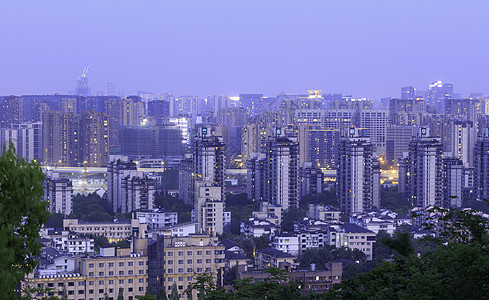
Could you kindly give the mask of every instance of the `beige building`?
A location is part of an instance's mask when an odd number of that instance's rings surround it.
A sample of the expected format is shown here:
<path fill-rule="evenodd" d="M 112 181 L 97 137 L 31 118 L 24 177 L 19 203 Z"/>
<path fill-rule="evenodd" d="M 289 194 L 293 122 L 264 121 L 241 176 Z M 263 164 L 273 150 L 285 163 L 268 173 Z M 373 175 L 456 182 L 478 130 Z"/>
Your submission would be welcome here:
<path fill-rule="evenodd" d="M 101 255 L 83 257 L 75 256 L 75 272 L 53 275 L 39 275 L 39 273 L 30 274 L 22 284 L 23 288 L 29 287 L 34 288 L 45 288 L 50 289 L 49 295 L 61 297 L 65 295 L 68 300 L 104 300 L 106 295 L 111 299 L 116 299 L 121 288 L 125 299 L 134 300 L 136 295 L 143 295 L 146 293 L 148 284 L 148 257 L 136 254 L 132 254 L 130 248 L 124 249 L 106 248 L 101 250 Z M 36 296 L 43 296 L 39 294 Z"/>
<path fill-rule="evenodd" d="M 215 232 L 221 235 L 224 231 L 225 207 L 225 203 L 222 197 L 222 187 L 217 186 L 208 181 L 197 181 L 195 184 L 195 219 L 198 223 L 198 227 L 199 231 L 208 233 Z"/>
<path fill-rule="evenodd" d="M 172 292 L 173 284 L 177 285 L 178 292 L 181 298 L 186 299 L 185 291 L 198 275 L 206 273 L 212 276 L 215 282 L 218 286 L 222 286 L 225 262 L 225 247 L 219 244 L 218 238 L 210 236 L 206 234 L 192 234 L 186 237 L 181 237 L 159 236 L 148 244 L 149 257 L 151 262 L 155 261 L 164 260 L 163 270 L 159 270 L 150 268 L 149 273 L 149 282 L 150 292 L 156 294 L 162 285 L 169 298 Z M 193 299 L 197 299 L 197 291 L 194 291 Z"/>
<path fill-rule="evenodd" d="M 106 237 L 111 243 L 123 240 L 134 235 L 143 238 L 146 232 L 147 224 L 141 224 L 138 219 L 133 219 L 129 221 L 124 220 L 112 222 L 87 222 L 76 219 L 63 219 L 63 226 L 64 230 L 68 230 L 74 232 L 84 234 L 101 235 Z"/>
<path fill-rule="evenodd" d="M 273 205 L 267 202 L 261 202 L 260 205 L 260 211 L 256 212 L 252 212 L 252 218 L 264 220 L 266 220 L 278 226 L 280 226 L 282 219 L 282 208 L 281 206 Z"/>
<path fill-rule="evenodd" d="M 309 204 L 308 209 L 307 217 L 311 219 L 319 220 L 324 221 L 336 223 L 339 223 L 341 214 L 340 210 L 332 207 L 320 205 Z"/>
<path fill-rule="evenodd" d="M 376 234 L 371 231 L 354 224 L 346 223 L 347 224 L 337 225 L 331 226 L 329 234 L 329 238 L 330 246 L 335 246 L 336 248 L 345 247 L 352 249 L 357 249 L 361 251 L 365 254 L 367 261 L 372 261 L 374 258 L 374 252 L 376 240 Z"/>

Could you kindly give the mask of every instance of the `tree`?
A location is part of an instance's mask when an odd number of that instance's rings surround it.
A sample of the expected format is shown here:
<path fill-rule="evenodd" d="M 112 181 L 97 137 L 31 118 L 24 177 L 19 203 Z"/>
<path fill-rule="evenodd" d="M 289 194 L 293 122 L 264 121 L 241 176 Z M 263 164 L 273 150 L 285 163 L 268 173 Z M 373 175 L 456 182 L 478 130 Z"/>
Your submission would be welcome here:
<path fill-rule="evenodd" d="M 319 267 L 324 267 L 327 262 L 334 260 L 334 256 L 329 247 L 324 247 L 320 248 L 315 248 L 307 249 L 301 256 L 300 263 L 301 267 L 306 268 L 308 268 L 311 264 L 315 264 Z"/>
<path fill-rule="evenodd" d="M 396 234 L 391 240 L 387 240 L 383 243 L 399 254 L 390 262 L 385 262 L 369 272 L 362 273 L 353 278 L 345 280 L 324 296 L 325 299 L 479 299 L 486 298 L 489 291 L 487 283 L 489 279 L 489 255 L 487 250 L 489 246 L 488 229 L 489 221 L 472 211 L 454 210 L 435 208 L 429 211 L 429 215 L 426 219 L 425 229 L 434 228 L 439 232 L 439 237 L 428 239 L 430 245 L 436 245 L 435 249 L 418 257 L 409 235 L 405 233 Z"/>
<path fill-rule="evenodd" d="M 302 219 L 305 215 L 305 213 L 301 210 L 297 208 L 289 208 L 283 215 L 281 227 L 283 231 L 293 231 L 294 229 L 294 221 L 298 221 Z"/>
<path fill-rule="evenodd" d="M 12 145 L 0 158 L 0 271 L 0 294 L 8 298 L 16 298 L 15 290 L 19 282 L 24 279 L 25 275 L 31 272 L 37 264 L 37 258 L 41 251 L 41 245 L 39 237 L 39 231 L 42 225 L 47 222 L 49 215 L 46 202 L 40 200 L 43 195 L 43 189 L 42 184 L 44 177 L 40 167 L 36 162 L 28 163 L 23 159 L 18 158 Z"/>
<path fill-rule="evenodd" d="M 168 300 L 165 289 L 164 290 L 164 286 L 162 287 L 160 287 L 156 296 L 156 300 Z"/>
<path fill-rule="evenodd" d="M 176 283 L 174 283 L 172 287 L 172 291 L 170 296 L 170 300 L 178 300 L 179 298 L 178 288 Z"/>
<path fill-rule="evenodd" d="M 119 288 L 119 292 L 118 295 L 117 300 L 124 300 L 123 291 L 124 289 L 123 288 Z"/>
<path fill-rule="evenodd" d="M 156 300 L 158 299 L 155 295 L 151 295 L 148 291 L 144 296 L 135 296 L 136 299 L 141 300 Z M 166 298 L 164 299 L 166 300 Z"/>

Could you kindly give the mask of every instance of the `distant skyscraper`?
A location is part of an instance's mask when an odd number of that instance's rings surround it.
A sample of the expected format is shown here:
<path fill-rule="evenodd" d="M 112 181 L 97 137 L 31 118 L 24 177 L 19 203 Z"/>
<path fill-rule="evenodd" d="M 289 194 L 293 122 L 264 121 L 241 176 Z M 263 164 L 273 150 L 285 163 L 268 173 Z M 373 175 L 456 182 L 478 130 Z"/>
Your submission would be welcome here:
<path fill-rule="evenodd" d="M 35 160 L 42 163 L 42 124 L 38 122 L 36 123 L 24 123 L 11 125 L 9 129 L 0 129 L 0 153 L 3 152 L 4 147 L 8 147 L 10 143 L 13 143 L 17 153 L 18 157 L 21 157 L 29 161 Z"/>
<path fill-rule="evenodd" d="M 308 194 L 314 194 L 322 192 L 322 184 L 324 176 L 321 170 L 309 162 L 305 162 L 300 169 L 300 196 L 301 198 Z"/>
<path fill-rule="evenodd" d="M 407 193 L 410 195 L 413 205 L 424 208 L 435 205 L 441 207 L 443 199 L 443 173 L 442 156 L 443 152 L 442 145 L 440 138 L 432 137 L 428 128 L 422 127 L 418 129 L 417 136 L 411 142 L 409 148 L 409 154 L 407 166 Z"/>
<path fill-rule="evenodd" d="M 155 181 L 149 178 L 142 172 L 137 170 L 137 166 L 134 162 L 129 160 L 127 156 L 111 156 L 107 166 L 107 200 L 113 211 L 128 212 L 139 209 L 152 209 L 154 204 Z"/>
<path fill-rule="evenodd" d="M 462 206 L 464 170 L 464 166 L 462 160 L 455 158 L 443 158 L 443 206 L 447 208 L 458 208 Z"/>
<path fill-rule="evenodd" d="M 403 157 L 403 153 L 409 152 L 409 144 L 414 136 L 416 135 L 416 127 L 412 126 L 388 126 L 386 129 L 386 161 L 391 164 L 396 162 Z"/>
<path fill-rule="evenodd" d="M 112 80 L 108 80 L 107 83 L 107 94 L 108 96 L 112 95 L 112 96 L 116 95 L 115 86 L 115 82 Z"/>
<path fill-rule="evenodd" d="M 477 140 L 474 151 L 474 184 L 476 195 L 477 200 L 489 199 L 489 129 L 485 127 Z"/>
<path fill-rule="evenodd" d="M 164 123 L 166 118 L 170 117 L 169 105 L 170 105 L 169 101 L 164 100 L 160 99 L 155 99 L 153 100 L 148 102 L 148 115 L 152 117 L 156 122 L 156 124 L 162 124 Z"/>
<path fill-rule="evenodd" d="M 24 106 L 22 97 L 12 96 L 8 96 L 4 97 L 0 97 L 0 128 L 9 128 L 11 124 L 15 124 L 22 123 L 23 119 L 23 112 Z"/>
<path fill-rule="evenodd" d="M 87 76 L 88 71 L 89 67 L 85 67 L 83 72 L 78 78 L 76 86 L 76 95 L 89 96 L 90 96 L 89 80 Z"/>
<path fill-rule="evenodd" d="M 446 126 L 444 136 L 445 152 L 450 152 L 452 157 L 461 159 L 464 166 L 469 168 L 473 166 L 473 159 L 474 151 L 473 153 L 474 146 L 476 142 L 477 133 L 477 129 L 471 121 L 448 120 Z"/>
<path fill-rule="evenodd" d="M 159 126 L 121 126 L 119 133 L 119 143 L 121 147 L 121 153 L 124 155 L 128 155 L 134 157 L 149 157 L 158 158 L 174 156 L 177 157 L 181 157 L 184 152 L 183 138 L 180 130 L 178 127 L 169 125 L 161 125 Z"/>
<path fill-rule="evenodd" d="M 374 155 L 379 156 L 385 156 L 386 150 L 386 130 L 388 123 L 388 110 L 361 110 L 359 113 L 359 127 L 363 128 L 365 136 L 370 138 L 370 142 L 372 143 L 373 147 Z"/>
<path fill-rule="evenodd" d="M 109 148 L 109 120 L 107 115 L 88 111 L 81 114 L 67 113 L 62 113 L 58 111 L 48 111 L 43 114 L 43 159 L 46 164 L 62 165 L 67 166 L 80 166 L 86 164 L 89 166 L 102 166 L 107 163 Z"/>
<path fill-rule="evenodd" d="M 416 98 L 415 92 L 415 88 L 411 86 L 406 86 L 408 87 L 402 87 L 401 90 L 401 99 L 405 100 L 406 99 L 412 99 Z"/>
<path fill-rule="evenodd" d="M 264 103 L 263 94 L 241 94 L 239 95 L 240 99 L 240 106 L 246 108 L 248 112 L 248 115 L 253 118 L 257 115 L 261 114 L 264 109 Z"/>
<path fill-rule="evenodd" d="M 266 155 L 266 159 L 264 167 L 266 176 L 265 193 L 265 201 L 276 205 L 280 205 L 285 210 L 298 207 L 299 201 L 299 146 L 297 142 L 294 138 L 286 138 L 282 128 L 276 128 L 273 137 L 269 138 L 263 151 Z"/>
<path fill-rule="evenodd" d="M 445 99 L 453 98 L 453 84 L 444 84 L 440 81 L 436 81 L 429 85 L 428 93 L 427 97 L 427 101 L 429 105 L 434 106 L 438 109 L 438 113 L 443 113 L 445 104 Z"/>
<path fill-rule="evenodd" d="M 352 127 L 345 129 L 345 136 L 341 140 L 338 148 L 339 150 L 337 176 L 337 194 L 339 198 L 341 209 L 344 213 L 349 214 L 367 211 L 380 203 L 379 199 L 374 199 L 374 194 L 377 198 L 379 193 L 374 193 L 374 188 L 378 188 L 379 183 L 374 183 L 374 179 L 379 177 L 374 175 L 374 168 L 373 147 L 368 138 L 359 136 L 358 128 Z"/>

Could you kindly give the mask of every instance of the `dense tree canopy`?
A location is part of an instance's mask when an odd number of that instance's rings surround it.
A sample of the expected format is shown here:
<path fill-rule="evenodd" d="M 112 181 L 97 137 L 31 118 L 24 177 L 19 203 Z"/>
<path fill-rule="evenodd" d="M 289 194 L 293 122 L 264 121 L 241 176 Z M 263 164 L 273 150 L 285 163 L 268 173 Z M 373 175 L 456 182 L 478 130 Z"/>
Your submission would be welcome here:
<path fill-rule="evenodd" d="M 43 193 L 42 183 L 44 179 L 41 169 L 37 163 L 28 163 L 18 157 L 11 146 L 0 158 L 0 284 L 0 294 L 7 299 L 16 298 L 15 290 L 19 282 L 23 279 L 25 275 L 32 271 L 37 264 L 37 258 L 41 250 L 41 244 L 39 240 L 39 231 L 41 227 L 48 219 L 49 214 L 46 209 L 47 202 L 41 201 Z"/>

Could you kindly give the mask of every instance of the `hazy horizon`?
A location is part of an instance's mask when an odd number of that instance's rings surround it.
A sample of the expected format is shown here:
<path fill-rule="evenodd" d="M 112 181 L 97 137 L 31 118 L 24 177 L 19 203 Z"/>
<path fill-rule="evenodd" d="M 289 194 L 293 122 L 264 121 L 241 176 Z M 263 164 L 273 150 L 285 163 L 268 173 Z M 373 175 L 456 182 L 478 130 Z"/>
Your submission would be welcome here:
<path fill-rule="evenodd" d="M 357 98 L 399 97 L 401 86 L 411 85 L 424 90 L 435 79 L 454 84 L 454 92 L 465 96 L 472 92 L 488 94 L 487 79 L 489 41 L 483 33 L 489 26 L 489 19 L 484 15 L 489 9 L 487 1 L 367 1 L 234 1 L 215 0 L 205 1 L 102 1 L 67 2 L 51 1 L 8 1 L 0 4 L 0 40 L 3 46 L 0 50 L 0 95 L 69 93 L 74 90 L 77 78 L 85 66 L 91 66 L 88 74 L 92 94 L 106 90 L 108 80 L 114 80 L 116 91 L 124 90 L 127 95 L 143 90 L 155 93 L 170 92 L 176 95 L 195 95 L 220 94 L 235 96 L 241 93 L 261 93 L 272 97 L 281 92 L 306 94 L 307 89 L 320 89 L 325 93 L 345 93 Z"/>

